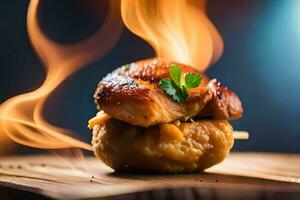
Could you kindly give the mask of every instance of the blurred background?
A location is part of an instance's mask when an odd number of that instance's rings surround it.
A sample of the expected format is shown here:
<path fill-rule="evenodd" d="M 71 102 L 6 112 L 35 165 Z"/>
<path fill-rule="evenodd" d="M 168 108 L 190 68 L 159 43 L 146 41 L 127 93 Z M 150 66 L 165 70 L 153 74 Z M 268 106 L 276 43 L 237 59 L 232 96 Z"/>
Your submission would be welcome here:
<path fill-rule="evenodd" d="M 245 111 L 244 118 L 232 122 L 236 130 L 247 130 L 250 134 L 250 139 L 246 141 L 237 141 L 233 150 L 242 151 L 267 151 L 300 153 L 300 109 L 300 66 L 300 11 L 300 1 L 296 0 L 285 1 L 275 0 L 210 0 L 206 12 L 223 37 L 225 49 L 222 57 L 216 64 L 210 67 L 207 73 L 211 78 L 215 77 L 238 94 L 242 101 Z M 118 42 L 110 52 L 103 58 L 84 68 L 66 80 L 48 99 L 45 114 L 46 118 L 52 123 L 59 126 L 75 130 L 83 140 L 89 142 L 91 138 L 91 131 L 86 128 L 88 119 L 94 116 L 96 111 L 92 96 L 99 80 L 110 71 L 124 64 L 138 60 L 154 56 L 153 50 L 147 43 L 130 32 L 124 27 L 122 35 Z M 0 8 L 0 102 L 18 94 L 34 90 L 41 84 L 45 77 L 44 68 L 31 47 L 26 30 L 26 14 L 29 0 L 2 0 Z M 81 40 L 93 33 L 102 24 L 106 9 L 106 0 L 53 0 L 42 2 L 39 19 L 44 32 L 54 40 L 65 43 L 73 43 Z M 32 152 L 30 148 L 23 147 L 18 149 L 19 152 Z"/>

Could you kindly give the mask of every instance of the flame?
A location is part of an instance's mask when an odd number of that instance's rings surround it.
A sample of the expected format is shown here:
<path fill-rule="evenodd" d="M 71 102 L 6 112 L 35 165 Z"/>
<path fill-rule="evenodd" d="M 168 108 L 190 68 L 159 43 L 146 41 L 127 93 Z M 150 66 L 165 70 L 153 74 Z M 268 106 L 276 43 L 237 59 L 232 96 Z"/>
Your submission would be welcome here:
<path fill-rule="evenodd" d="M 210 65 L 220 58 L 223 51 L 223 42 L 221 37 L 216 29 L 206 15 L 205 10 L 206 0 L 122 0 L 121 9 L 122 18 L 126 26 L 134 33 L 148 42 L 154 49 L 157 56 L 163 59 L 171 60 L 190 65 L 196 67 L 199 71 L 203 71 Z"/>
<path fill-rule="evenodd" d="M 61 44 L 51 40 L 42 32 L 38 23 L 38 14 L 39 0 L 31 0 L 29 5 L 27 17 L 27 26 L 29 37 L 34 48 L 44 64 L 48 73 L 43 83 L 37 90 L 11 98 L 0 105 L 0 121 L 1 133 L 6 133 L 10 138 L 16 142 L 24 145 L 38 148 L 51 149 L 76 147 L 88 150 L 91 150 L 91 145 L 74 138 L 70 135 L 70 131 L 56 127 L 50 124 L 44 119 L 42 114 L 45 102 L 50 93 L 54 91 L 66 78 L 84 66 L 94 61 L 108 52 L 117 41 L 121 33 L 122 27 L 119 10 L 120 6 L 118 1 L 110 1 L 108 14 L 101 28 L 94 34 L 88 38 L 76 44 Z"/>

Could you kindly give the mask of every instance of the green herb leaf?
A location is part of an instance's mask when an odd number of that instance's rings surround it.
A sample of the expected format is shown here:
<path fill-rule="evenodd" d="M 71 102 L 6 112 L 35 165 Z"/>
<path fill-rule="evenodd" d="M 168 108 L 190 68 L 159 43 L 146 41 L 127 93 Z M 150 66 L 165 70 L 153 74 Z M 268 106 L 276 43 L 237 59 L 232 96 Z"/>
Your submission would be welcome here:
<path fill-rule="evenodd" d="M 193 88 L 195 88 L 199 86 L 201 81 L 201 77 L 196 73 L 187 73 L 185 77 L 185 83 L 184 85 L 186 89 Z"/>
<path fill-rule="evenodd" d="M 174 65 L 169 67 L 170 71 L 170 75 L 171 79 L 175 82 L 176 86 L 177 84 L 180 88 L 181 84 L 181 69 L 177 66 Z"/>
<path fill-rule="evenodd" d="M 178 66 L 172 65 L 174 66 L 170 66 L 170 75 L 171 79 L 169 78 L 161 79 L 159 83 L 161 89 L 164 91 L 173 98 L 173 100 L 179 103 L 184 103 L 187 101 L 188 97 L 188 93 L 187 89 L 192 88 L 198 87 L 199 86 L 201 81 L 201 77 L 196 73 L 188 73 L 185 77 L 185 83 L 181 85 L 181 70 Z"/>
<path fill-rule="evenodd" d="M 175 89 L 173 82 L 172 84 L 172 80 L 168 78 L 164 78 L 166 79 L 161 79 L 159 83 L 160 84 L 160 88 L 168 94 L 168 95 L 173 96 L 175 93 L 176 95 L 176 87 Z"/>
<path fill-rule="evenodd" d="M 173 100 L 179 103 L 183 103 L 186 102 L 187 98 L 188 98 L 188 94 L 185 89 L 180 88 L 174 81 L 168 78 L 166 78 L 161 80 L 160 81 L 160 88 L 173 98 Z"/>

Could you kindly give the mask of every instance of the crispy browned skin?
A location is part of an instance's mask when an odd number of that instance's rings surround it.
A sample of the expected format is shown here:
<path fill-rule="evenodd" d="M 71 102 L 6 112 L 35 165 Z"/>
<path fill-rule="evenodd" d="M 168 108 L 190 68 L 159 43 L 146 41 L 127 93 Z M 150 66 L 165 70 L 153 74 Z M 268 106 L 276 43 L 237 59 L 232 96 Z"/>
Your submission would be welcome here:
<path fill-rule="evenodd" d="M 211 117 L 215 119 L 236 119 L 241 117 L 243 113 L 243 109 L 240 101 L 236 94 L 228 88 L 226 87 L 221 86 L 220 81 L 219 83 L 216 79 L 212 79 L 207 85 L 208 93 L 212 94 L 212 98 L 209 102 L 204 108 L 197 116 L 200 117 Z"/>
<path fill-rule="evenodd" d="M 243 112 L 243 110 L 239 99 L 235 94 L 227 88 L 222 87 L 216 80 L 209 81 L 204 74 L 202 74 L 190 67 L 173 62 L 167 62 L 156 59 L 149 59 L 126 65 L 120 68 L 107 75 L 99 84 L 94 96 L 96 102 L 100 109 L 115 118 L 128 123 L 135 125 L 146 127 L 162 123 L 168 123 L 175 120 L 184 119 L 197 116 L 202 117 L 212 117 L 218 119 L 240 118 Z M 183 74 L 190 72 L 198 73 L 202 77 L 202 81 L 199 87 L 189 90 L 189 97 L 187 102 L 182 104 L 174 102 L 171 97 L 164 93 L 159 87 L 159 80 L 169 77 L 169 66 L 174 64 L 181 68 Z"/>

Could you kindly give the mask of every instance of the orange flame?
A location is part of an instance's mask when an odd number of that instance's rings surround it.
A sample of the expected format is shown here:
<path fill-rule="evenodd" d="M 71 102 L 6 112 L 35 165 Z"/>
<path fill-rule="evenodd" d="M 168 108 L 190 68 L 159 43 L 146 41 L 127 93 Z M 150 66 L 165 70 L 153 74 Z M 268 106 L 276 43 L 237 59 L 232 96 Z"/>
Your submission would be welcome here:
<path fill-rule="evenodd" d="M 39 4 L 39 0 L 31 0 L 28 8 L 27 23 L 28 32 L 32 45 L 44 64 L 47 70 L 46 78 L 42 85 L 36 90 L 32 92 L 16 96 L 4 102 L 0 107 L 0 121 L 1 133 L 5 133 L 13 140 L 18 143 L 29 146 L 39 148 L 50 149 L 76 147 L 82 148 L 88 150 L 92 150 L 91 145 L 69 136 L 70 131 L 56 127 L 48 123 L 43 117 L 42 113 L 45 102 L 50 93 L 54 91 L 66 78 L 84 66 L 94 61 L 108 52 L 119 38 L 122 28 L 120 17 L 118 1 L 111 1 L 109 7 L 109 11 L 105 21 L 99 30 L 92 36 L 79 43 L 73 44 L 60 44 L 53 41 L 46 37 L 41 30 L 38 23 L 37 14 Z"/>
<path fill-rule="evenodd" d="M 164 59 L 171 60 L 190 65 L 195 66 L 198 70 L 203 71 L 212 63 L 219 59 L 223 51 L 223 41 L 217 30 L 205 14 L 205 10 L 206 0 L 122 0 L 121 7 L 121 12 L 124 23 L 131 31 L 145 40 L 153 47 L 158 57 Z"/>

